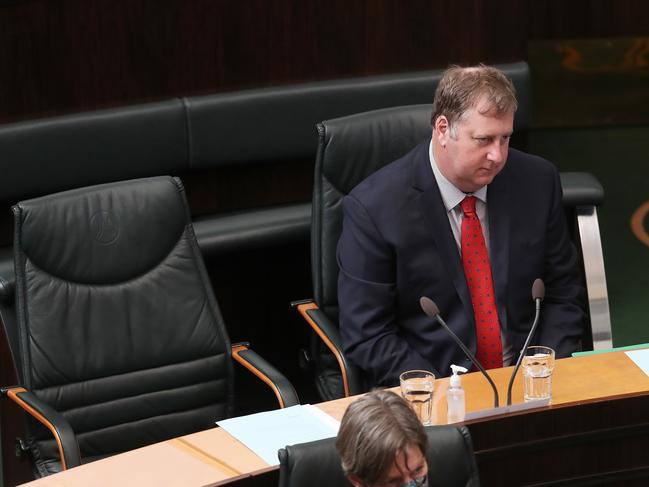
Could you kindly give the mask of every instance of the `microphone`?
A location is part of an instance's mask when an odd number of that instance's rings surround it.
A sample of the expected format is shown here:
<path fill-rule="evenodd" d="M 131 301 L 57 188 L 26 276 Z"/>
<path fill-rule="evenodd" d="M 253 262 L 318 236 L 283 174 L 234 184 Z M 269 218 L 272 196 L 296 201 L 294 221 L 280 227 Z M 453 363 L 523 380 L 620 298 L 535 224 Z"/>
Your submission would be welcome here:
<path fill-rule="evenodd" d="M 494 407 L 499 408 L 499 398 L 497 389 L 492 379 L 480 363 L 462 341 L 448 326 L 441 317 L 439 313 L 439 309 L 435 303 L 429 298 L 425 297 L 420 297 L 420 305 L 425 314 L 436 321 L 442 326 L 464 353 L 486 378 L 493 389 L 494 399 Z"/>
<path fill-rule="evenodd" d="M 531 329 L 520 352 L 508 385 L 507 396 L 507 406 L 510 406 L 512 401 L 511 396 L 513 384 L 516 374 L 521 364 L 524 353 L 528 346 L 537 328 L 539 320 L 541 307 L 541 303 L 545 295 L 545 287 L 544 282 L 538 278 L 533 282 L 532 291 L 532 297 L 535 303 L 535 317 Z"/>

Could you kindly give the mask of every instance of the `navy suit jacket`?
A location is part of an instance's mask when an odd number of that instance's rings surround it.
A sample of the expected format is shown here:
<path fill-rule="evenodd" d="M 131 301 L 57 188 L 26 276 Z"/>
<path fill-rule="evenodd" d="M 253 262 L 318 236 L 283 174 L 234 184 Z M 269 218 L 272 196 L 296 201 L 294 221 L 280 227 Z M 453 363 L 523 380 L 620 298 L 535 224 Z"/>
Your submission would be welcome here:
<path fill-rule="evenodd" d="M 357 186 L 343 200 L 343 229 L 338 245 L 340 326 L 344 349 L 350 360 L 363 370 L 373 385 L 396 385 L 400 372 L 413 369 L 432 370 L 438 377 L 449 375 L 451 363 L 470 367 L 469 361 L 444 330 L 421 310 L 419 300 L 422 295 L 433 299 L 450 327 L 475 354 L 476 348 L 475 324 L 471 301 L 459 253 L 430 163 L 428 141 L 419 145 L 406 155 L 371 175 Z M 584 323 L 584 292 L 575 249 L 569 237 L 562 201 L 562 193 L 558 171 L 552 163 L 510 148 L 506 165 L 487 188 L 487 199 L 490 234 L 490 256 L 499 318 L 517 357 L 531 326 L 535 310 L 531 295 L 532 282 L 537 278 L 544 279 L 546 291 L 541 320 L 533 344 L 549 346 L 555 350 L 559 359 L 579 349 Z"/>

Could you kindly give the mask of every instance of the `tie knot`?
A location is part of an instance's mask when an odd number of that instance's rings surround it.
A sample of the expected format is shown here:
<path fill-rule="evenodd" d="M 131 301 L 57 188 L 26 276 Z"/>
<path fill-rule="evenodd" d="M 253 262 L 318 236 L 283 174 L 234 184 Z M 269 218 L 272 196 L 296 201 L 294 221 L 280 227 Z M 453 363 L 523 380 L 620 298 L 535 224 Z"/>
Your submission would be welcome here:
<path fill-rule="evenodd" d="M 475 209 L 476 201 L 476 196 L 466 196 L 460 204 L 463 212 L 465 216 L 469 217 L 473 217 L 475 215 L 476 207 Z"/>

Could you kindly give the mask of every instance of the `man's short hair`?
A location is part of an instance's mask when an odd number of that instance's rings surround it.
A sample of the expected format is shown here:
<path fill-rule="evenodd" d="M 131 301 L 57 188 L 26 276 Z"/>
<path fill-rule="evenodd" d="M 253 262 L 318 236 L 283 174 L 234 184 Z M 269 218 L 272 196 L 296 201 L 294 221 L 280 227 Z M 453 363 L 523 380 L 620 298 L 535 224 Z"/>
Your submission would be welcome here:
<path fill-rule="evenodd" d="M 431 125 L 434 126 L 438 117 L 443 115 L 447 118 L 451 135 L 455 137 L 456 127 L 468 110 L 474 107 L 483 96 L 487 96 L 488 108 L 481 113 L 495 112 L 496 114 L 513 113 L 517 110 L 518 106 L 515 89 L 512 82 L 503 72 L 496 68 L 482 64 L 472 67 L 451 66 L 443 74 L 436 89 L 431 118 Z"/>
<path fill-rule="evenodd" d="M 346 475 L 356 475 L 368 484 L 376 483 L 385 476 L 393 464 L 398 453 L 405 450 L 408 445 L 418 446 L 425 457 L 426 452 L 427 437 L 421 422 L 406 400 L 388 390 L 380 390 L 366 394 L 351 404 L 347 409 L 342 419 L 336 443 L 336 447 L 340 455 L 342 467 Z"/>

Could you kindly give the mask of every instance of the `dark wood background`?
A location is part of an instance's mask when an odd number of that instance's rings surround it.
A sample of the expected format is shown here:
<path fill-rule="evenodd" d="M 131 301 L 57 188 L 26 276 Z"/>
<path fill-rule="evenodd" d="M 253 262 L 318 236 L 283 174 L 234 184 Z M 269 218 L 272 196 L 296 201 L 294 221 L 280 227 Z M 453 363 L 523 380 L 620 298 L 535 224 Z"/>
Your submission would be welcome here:
<path fill-rule="evenodd" d="M 0 123 L 181 96 L 297 82 L 442 67 L 450 63 L 505 62 L 527 59 L 527 41 L 533 39 L 633 36 L 649 34 L 649 3 L 639 0 L 458 0 L 199 0 L 17 0 L 0 2 Z"/>
<path fill-rule="evenodd" d="M 649 36 L 649 2 L 641 0 L 0 0 L 0 123 L 192 95 L 310 81 L 444 67 L 450 63 L 495 63 L 528 60 L 529 41 Z M 287 276 L 282 287 L 259 278 L 241 283 L 215 278 L 215 289 L 232 338 L 268 346 L 257 349 L 281 367 L 271 352 L 278 335 L 268 323 L 284 323 L 288 330 L 282 337 L 296 335 L 306 327 L 288 317 L 288 300 L 310 296 L 308 245 L 297 248 L 275 249 L 271 260 L 262 254 L 224 258 L 207 264 L 222 275 Z M 282 171 L 254 166 L 227 169 L 227 174 L 202 174 L 185 181 L 195 215 L 215 206 L 222 211 L 309 198 L 313 160 L 301 165 L 288 160 Z M 4 423 L 5 486 L 27 478 L 13 459 L 13 436 Z M 6 206 L 0 205 L 0 235 L 11 238 L 11 216 Z M 254 305 L 259 329 L 250 329 L 243 311 Z M 4 416 L 17 430 L 17 413 L 4 411 Z M 298 356 L 292 353 L 284 358 L 293 368 Z M 8 358 L 0 340 L 0 357 Z M 273 302 L 278 309 L 263 304 Z M 248 265 L 242 272 L 241 261 Z"/>

